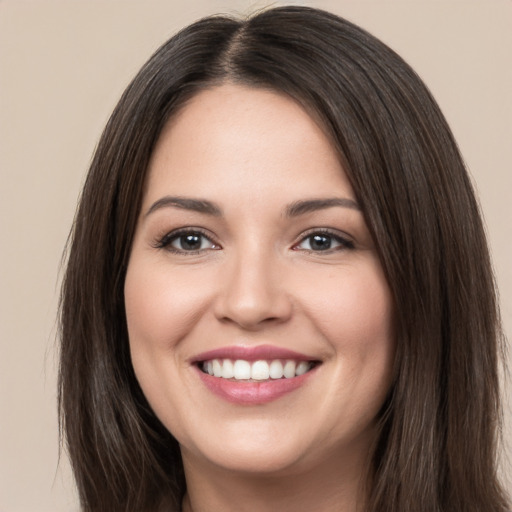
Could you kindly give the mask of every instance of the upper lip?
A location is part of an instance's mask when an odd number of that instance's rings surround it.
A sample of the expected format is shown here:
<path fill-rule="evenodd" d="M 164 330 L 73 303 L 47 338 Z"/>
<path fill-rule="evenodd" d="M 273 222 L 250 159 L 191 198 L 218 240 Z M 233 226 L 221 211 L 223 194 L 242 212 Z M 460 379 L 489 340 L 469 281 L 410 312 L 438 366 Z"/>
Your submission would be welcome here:
<path fill-rule="evenodd" d="M 254 361 L 261 360 L 273 360 L 280 359 L 285 360 L 308 361 L 313 361 L 317 360 L 316 358 L 287 349 L 275 346 L 269 345 L 246 346 L 240 345 L 235 345 L 215 349 L 198 354 L 191 359 L 192 364 L 215 359 L 225 359 Z"/>

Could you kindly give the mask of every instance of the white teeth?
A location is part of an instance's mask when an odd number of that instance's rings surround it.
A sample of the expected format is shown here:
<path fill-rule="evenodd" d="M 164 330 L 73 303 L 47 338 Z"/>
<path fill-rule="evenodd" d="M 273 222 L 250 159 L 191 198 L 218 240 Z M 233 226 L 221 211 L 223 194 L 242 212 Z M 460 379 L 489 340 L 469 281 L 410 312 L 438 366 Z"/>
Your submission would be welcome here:
<path fill-rule="evenodd" d="M 234 369 L 233 367 L 234 374 L 234 378 L 238 380 L 247 380 L 251 378 L 251 365 L 248 361 L 242 360 L 236 360 L 234 364 Z"/>
<path fill-rule="evenodd" d="M 222 368 L 222 378 L 229 379 L 234 377 L 234 366 L 232 361 L 228 359 L 224 360 L 223 359 Z"/>
<path fill-rule="evenodd" d="M 222 368 L 221 361 L 214 359 L 212 364 L 213 368 L 213 375 L 216 377 L 221 377 L 222 375 Z"/>
<path fill-rule="evenodd" d="M 309 363 L 305 361 L 301 361 L 297 366 L 295 371 L 295 375 L 298 376 L 305 374 L 309 369 L 310 367 Z"/>
<path fill-rule="evenodd" d="M 251 362 L 244 360 L 215 359 L 204 362 L 202 365 L 203 371 L 212 376 L 228 379 L 262 381 L 272 379 L 291 378 L 302 375 L 308 372 L 312 367 L 311 363 L 307 361 L 301 361 L 297 362 L 292 360 L 283 361 L 279 360 L 266 361 L 262 360 Z"/>
<path fill-rule="evenodd" d="M 266 361 L 262 360 L 261 361 L 257 361 L 252 364 L 251 373 L 251 378 L 254 380 L 265 380 L 269 379 L 269 365 Z"/>
<path fill-rule="evenodd" d="M 291 378 L 295 376 L 296 365 L 295 361 L 290 360 L 285 363 L 283 372 L 285 378 Z"/>
<path fill-rule="evenodd" d="M 282 378 L 284 374 L 283 371 L 283 365 L 280 360 L 275 360 L 271 362 L 269 369 L 269 374 L 270 378 L 274 379 L 278 379 Z"/>

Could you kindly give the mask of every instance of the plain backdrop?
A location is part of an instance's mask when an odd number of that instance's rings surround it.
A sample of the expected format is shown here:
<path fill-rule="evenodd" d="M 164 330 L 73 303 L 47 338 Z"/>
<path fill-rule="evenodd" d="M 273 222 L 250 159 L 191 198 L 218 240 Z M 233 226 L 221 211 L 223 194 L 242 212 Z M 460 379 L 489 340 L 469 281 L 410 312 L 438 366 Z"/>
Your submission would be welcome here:
<path fill-rule="evenodd" d="M 154 50 L 178 29 L 204 15 L 223 12 L 247 14 L 270 3 L 228 0 L 153 0 L 53 1 L 0 0 L 0 350 L 0 512 L 65 512 L 79 510 L 65 453 L 58 464 L 58 429 L 56 407 L 56 311 L 58 300 L 61 256 L 73 218 L 78 194 L 99 135 L 114 105 L 131 78 Z M 512 0 L 319 1 L 297 2 L 328 9 L 366 28 L 401 54 L 422 77 L 436 97 L 455 134 L 479 194 L 491 244 L 506 333 L 512 333 L 512 246 L 511 242 L 512 142 Z M 511 406 L 507 397 L 507 442 L 511 444 Z"/>

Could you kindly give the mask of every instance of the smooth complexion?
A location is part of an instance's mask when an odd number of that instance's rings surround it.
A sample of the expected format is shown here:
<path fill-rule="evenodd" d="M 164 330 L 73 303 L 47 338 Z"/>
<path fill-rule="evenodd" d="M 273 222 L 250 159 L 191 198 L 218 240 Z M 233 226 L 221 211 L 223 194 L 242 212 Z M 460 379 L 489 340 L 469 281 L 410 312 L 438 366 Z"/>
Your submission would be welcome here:
<path fill-rule="evenodd" d="M 377 254 L 353 191 L 330 141 L 315 121 L 292 99 L 271 91 L 226 84 L 199 93 L 166 125 L 152 156 L 146 190 L 130 258 L 125 285 L 125 300 L 132 360 L 139 383 L 155 413 L 180 443 L 188 485 L 183 510 L 206 511 L 354 511 L 364 498 L 365 472 L 375 432 L 376 418 L 389 389 L 395 348 L 392 302 Z M 197 360 L 210 351 L 253 350 L 266 345 L 271 350 L 290 350 L 316 362 L 313 370 L 302 376 L 303 383 L 268 400 L 230 401 L 207 386 Z M 253 381 L 232 384 L 238 386 L 259 386 Z"/>

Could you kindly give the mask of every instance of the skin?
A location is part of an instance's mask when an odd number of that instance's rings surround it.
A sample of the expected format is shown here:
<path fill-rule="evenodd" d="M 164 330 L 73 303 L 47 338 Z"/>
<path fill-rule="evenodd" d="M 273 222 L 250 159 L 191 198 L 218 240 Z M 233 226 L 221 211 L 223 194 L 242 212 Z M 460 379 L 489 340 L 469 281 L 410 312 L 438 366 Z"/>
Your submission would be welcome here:
<path fill-rule="evenodd" d="M 394 349 L 392 298 L 370 235 L 352 189 L 332 144 L 317 123 L 292 99 L 274 92 L 227 83 L 199 93 L 165 126 L 154 152 L 125 282 L 125 299 L 132 360 L 139 383 L 157 416 L 181 444 L 188 489 L 183 506 L 185 511 L 356 511 L 364 502 L 368 462 L 375 437 L 375 421 L 390 386 Z M 302 387 L 266 404 L 252 405 L 232 403 L 217 396 L 205 387 L 190 359 L 205 351 L 233 345 L 255 346 L 264 344 L 282 347 L 312 356 L 321 362 Z M 218 216 L 160 202 L 166 195 L 213 201 L 222 212 Z M 354 202 L 286 216 L 287 207 L 299 200 L 341 198 Z M 178 238 L 167 235 L 180 228 L 203 232 L 199 250 L 186 250 Z M 312 244 L 311 233 L 329 229 L 330 250 L 320 250 Z"/>

